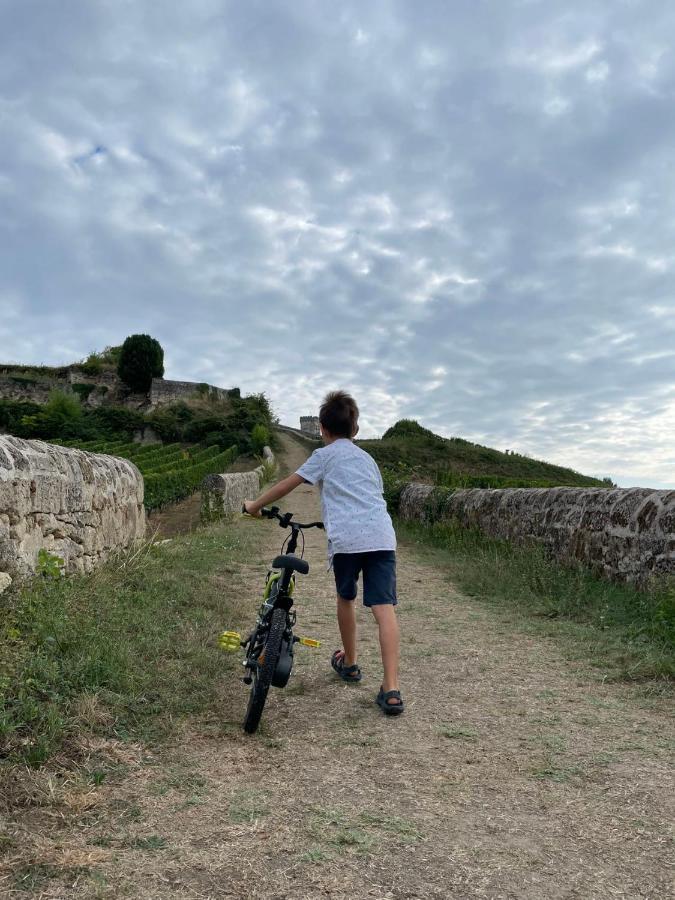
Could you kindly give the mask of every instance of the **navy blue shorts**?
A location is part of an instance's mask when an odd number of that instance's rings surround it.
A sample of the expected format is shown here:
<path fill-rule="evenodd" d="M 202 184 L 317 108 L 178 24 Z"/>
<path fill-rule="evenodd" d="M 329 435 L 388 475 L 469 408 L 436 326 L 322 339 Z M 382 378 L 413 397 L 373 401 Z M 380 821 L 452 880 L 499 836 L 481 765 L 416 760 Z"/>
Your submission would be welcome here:
<path fill-rule="evenodd" d="M 356 599 L 359 574 L 363 572 L 363 602 L 366 607 L 384 604 L 397 605 L 396 588 L 396 551 L 383 550 L 358 553 L 338 553 L 334 555 L 333 564 L 337 593 L 342 599 L 352 600 Z"/>

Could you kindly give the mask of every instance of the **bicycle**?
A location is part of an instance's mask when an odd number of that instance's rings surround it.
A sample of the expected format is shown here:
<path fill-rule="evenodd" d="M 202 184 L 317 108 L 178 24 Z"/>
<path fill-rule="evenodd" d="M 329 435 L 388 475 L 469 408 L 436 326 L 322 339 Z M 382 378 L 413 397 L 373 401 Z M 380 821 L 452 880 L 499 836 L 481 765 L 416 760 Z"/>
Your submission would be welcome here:
<path fill-rule="evenodd" d="M 246 655 L 243 665 L 247 671 L 242 681 L 251 687 L 243 728 L 246 733 L 253 734 L 258 728 L 270 686 L 282 688 L 287 685 L 292 669 L 295 643 L 312 647 L 320 647 L 320 641 L 294 636 L 293 629 L 296 623 L 296 611 L 292 608 L 296 574 L 307 574 L 310 566 L 304 558 L 304 530 L 315 527 L 323 529 L 325 525 L 320 521 L 304 524 L 292 521 L 293 513 L 280 514 L 278 506 L 260 510 L 263 517 L 278 520 L 281 528 L 291 528 L 291 533 L 282 543 L 281 554 L 275 557 L 267 574 L 263 598 L 253 630 L 244 641 L 238 632 L 223 632 L 218 641 L 224 650 L 234 651 L 244 647 Z M 299 536 L 302 536 L 302 549 L 300 557 L 295 555 Z"/>

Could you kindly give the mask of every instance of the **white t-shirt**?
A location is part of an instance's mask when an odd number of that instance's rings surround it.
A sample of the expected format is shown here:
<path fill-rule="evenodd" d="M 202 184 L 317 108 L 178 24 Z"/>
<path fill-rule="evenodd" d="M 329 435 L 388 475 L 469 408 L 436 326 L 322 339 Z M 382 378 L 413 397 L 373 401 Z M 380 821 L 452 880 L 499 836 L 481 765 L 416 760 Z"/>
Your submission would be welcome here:
<path fill-rule="evenodd" d="M 328 539 L 329 559 L 336 553 L 355 553 L 379 550 L 396 550 L 396 537 L 383 495 L 383 483 L 379 468 L 371 456 L 348 439 L 340 438 L 314 452 L 295 473 L 311 484 L 318 484 L 320 489 L 323 519 Z"/>

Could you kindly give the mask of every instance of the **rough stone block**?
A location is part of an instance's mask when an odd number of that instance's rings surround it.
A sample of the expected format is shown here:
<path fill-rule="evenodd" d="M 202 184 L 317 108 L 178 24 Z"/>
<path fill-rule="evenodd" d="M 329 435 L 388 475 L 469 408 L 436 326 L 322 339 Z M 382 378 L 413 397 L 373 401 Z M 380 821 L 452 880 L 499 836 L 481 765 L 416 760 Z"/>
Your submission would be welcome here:
<path fill-rule="evenodd" d="M 456 521 L 466 527 L 476 527 L 488 535 L 518 542 L 534 541 L 547 547 L 554 556 L 562 560 L 578 560 L 608 577 L 638 583 L 646 582 L 653 573 L 675 575 L 675 492 L 636 488 L 607 490 L 599 488 L 507 489 L 463 489 L 447 493 L 442 503 L 438 502 L 439 490 L 429 485 L 413 483 L 406 486 L 401 495 L 400 510 L 402 517 L 422 521 L 439 520 Z"/>
<path fill-rule="evenodd" d="M 202 497 L 201 506 L 201 516 L 203 521 L 210 521 L 234 513 L 240 512 L 243 504 L 244 500 L 254 498 L 259 492 L 265 471 L 264 466 L 260 466 L 250 472 L 217 474 L 206 476 L 202 483 L 201 490 Z M 269 447 L 264 447 L 263 456 L 267 462 L 275 463 L 274 456 Z"/>
<path fill-rule="evenodd" d="M 0 570 L 19 575 L 28 575 L 36 571 L 38 551 L 42 548 L 63 558 L 66 573 L 90 572 L 113 551 L 126 547 L 145 534 L 145 518 L 142 475 L 131 462 L 114 457 L 51 445 L 41 441 L 24 441 L 8 435 L 0 435 Z"/>

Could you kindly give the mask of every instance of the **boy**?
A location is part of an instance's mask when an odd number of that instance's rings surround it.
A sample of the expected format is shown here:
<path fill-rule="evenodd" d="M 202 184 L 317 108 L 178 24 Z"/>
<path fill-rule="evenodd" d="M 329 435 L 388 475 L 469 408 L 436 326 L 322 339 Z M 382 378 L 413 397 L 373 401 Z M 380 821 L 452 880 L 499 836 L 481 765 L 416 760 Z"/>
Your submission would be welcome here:
<path fill-rule="evenodd" d="M 362 676 L 357 661 L 357 637 L 355 603 L 359 573 L 363 572 L 363 603 L 373 612 L 378 628 L 384 675 L 376 701 L 386 715 L 399 715 L 404 709 L 398 683 L 399 633 L 396 612 L 396 538 L 383 496 L 383 483 L 378 467 L 372 457 L 353 443 L 358 427 L 359 410 L 353 398 L 342 390 L 327 394 L 320 410 L 319 421 L 324 447 L 317 449 L 296 472 L 279 482 L 254 501 L 245 501 L 246 512 L 258 516 L 261 508 L 285 496 L 302 483 L 319 484 L 323 516 L 327 535 L 329 556 L 334 572 L 337 591 L 337 619 L 344 649 L 335 651 L 331 660 L 332 669 L 346 682 L 359 682 Z"/>

